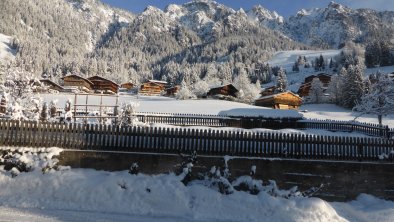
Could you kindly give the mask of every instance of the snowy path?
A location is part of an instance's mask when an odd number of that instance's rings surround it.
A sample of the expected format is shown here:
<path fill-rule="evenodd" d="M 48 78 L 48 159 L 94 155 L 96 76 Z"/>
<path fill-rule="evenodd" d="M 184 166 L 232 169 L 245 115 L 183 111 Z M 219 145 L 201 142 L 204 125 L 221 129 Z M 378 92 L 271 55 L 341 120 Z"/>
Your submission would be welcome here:
<path fill-rule="evenodd" d="M 183 218 L 160 216 L 146 216 L 136 215 L 116 214 L 88 211 L 55 210 L 36 209 L 34 208 L 30 209 L 16 208 L 0 207 L 0 221 L 3 222 L 49 222 L 72 221 L 96 222 L 99 221 L 103 222 L 107 221 L 128 222 L 134 221 L 137 222 L 182 222 L 186 221 L 195 222 L 201 222 L 196 220 L 192 220 L 188 218 Z M 216 222 L 221 222 L 217 220 Z"/>

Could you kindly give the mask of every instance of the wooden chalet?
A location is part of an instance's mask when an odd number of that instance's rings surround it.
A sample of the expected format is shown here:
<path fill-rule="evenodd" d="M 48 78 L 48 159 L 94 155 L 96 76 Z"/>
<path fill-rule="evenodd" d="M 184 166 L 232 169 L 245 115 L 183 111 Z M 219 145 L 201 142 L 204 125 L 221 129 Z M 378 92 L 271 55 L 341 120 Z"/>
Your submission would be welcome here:
<path fill-rule="evenodd" d="M 180 87 L 178 84 L 177 86 L 171 87 L 166 89 L 166 96 L 174 96 L 179 92 L 180 88 Z"/>
<path fill-rule="evenodd" d="M 139 91 L 140 94 L 149 95 L 160 95 L 165 89 L 167 85 L 167 82 L 163 81 L 153 80 L 149 80 L 141 85 L 141 87 Z"/>
<path fill-rule="evenodd" d="M 235 86 L 231 84 L 226 84 L 228 85 L 224 85 L 212 88 L 208 91 L 207 95 L 210 96 L 220 95 L 236 97 L 236 95 L 239 91 L 238 90 Z"/>
<path fill-rule="evenodd" d="M 89 92 L 91 92 L 93 89 L 94 84 L 89 80 L 85 78 L 78 75 L 73 74 L 71 75 L 66 76 L 60 79 L 64 80 L 63 81 L 63 87 L 66 89 L 72 89 L 72 90 L 76 89 L 80 91 Z"/>
<path fill-rule="evenodd" d="M 6 98 L 4 95 L 1 97 L 0 104 L 0 114 L 6 114 L 7 102 Z"/>
<path fill-rule="evenodd" d="M 122 83 L 121 86 L 121 88 L 128 90 L 132 90 L 130 89 L 134 88 L 134 84 L 131 82 L 125 82 L 127 83 Z"/>
<path fill-rule="evenodd" d="M 53 90 L 54 91 L 62 92 L 64 91 L 64 87 L 63 87 L 56 83 L 48 79 L 41 79 L 40 81 L 42 85 L 46 87 L 49 91 Z"/>
<path fill-rule="evenodd" d="M 302 97 L 308 96 L 311 86 L 312 82 L 314 78 L 318 78 L 321 82 L 323 86 L 324 87 L 328 87 L 328 86 L 331 81 L 331 75 L 323 73 L 321 73 L 317 75 L 312 75 L 305 78 L 303 85 L 302 83 L 297 93 Z"/>
<path fill-rule="evenodd" d="M 90 80 L 93 84 L 93 88 L 94 92 L 99 93 L 114 94 L 118 93 L 119 87 L 120 86 L 116 83 L 110 80 L 96 75 L 96 76 L 89 77 L 88 80 Z"/>
<path fill-rule="evenodd" d="M 284 92 L 266 96 L 260 98 L 255 100 L 255 105 L 258 106 L 267 107 L 277 109 L 298 109 L 302 103 L 302 99 L 298 95 L 288 91 Z"/>

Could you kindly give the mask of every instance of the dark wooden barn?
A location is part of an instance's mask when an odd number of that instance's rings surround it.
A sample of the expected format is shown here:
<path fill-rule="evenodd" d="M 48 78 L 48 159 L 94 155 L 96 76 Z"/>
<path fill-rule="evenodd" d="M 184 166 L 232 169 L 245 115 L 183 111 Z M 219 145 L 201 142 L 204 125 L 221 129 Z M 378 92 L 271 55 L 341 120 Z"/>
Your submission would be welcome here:
<path fill-rule="evenodd" d="M 180 88 L 180 86 L 176 85 L 178 86 L 171 87 L 166 89 L 166 96 L 174 96 L 179 92 Z"/>
<path fill-rule="evenodd" d="M 221 95 L 228 96 L 236 97 L 236 95 L 239 91 L 238 90 L 235 86 L 231 84 L 227 84 L 227 85 L 218 86 L 218 87 L 211 88 L 207 94 L 209 96 Z"/>
<path fill-rule="evenodd" d="M 304 83 L 302 83 L 297 93 L 302 97 L 308 96 L 311 86 L 311 84 L 314 78 L 318 78 L 322 84 L 324 88 L 328 87 L 328 86 L 331 81 L 331 75 L 323 73 L 321 73 L 317 75 L 312 75 L 305 78 Z"/>

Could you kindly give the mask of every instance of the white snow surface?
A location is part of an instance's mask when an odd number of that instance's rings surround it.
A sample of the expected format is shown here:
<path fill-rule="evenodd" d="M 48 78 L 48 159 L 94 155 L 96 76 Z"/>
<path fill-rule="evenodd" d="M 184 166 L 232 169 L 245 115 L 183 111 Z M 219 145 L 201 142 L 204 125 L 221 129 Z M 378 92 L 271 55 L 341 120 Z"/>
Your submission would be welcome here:
<path fill-rule="evenodd" d="M 14 59 L 15 55 L 15 50 L 13 50 L 10 48 L 10 44 L 12 37 L 5 35 L 0 33 L 0 62 L 7 61 L 5 60 L 10 60 Z"/>
<path fill-rule="evenodd" d="M 291 51 L 281 51 L 276 53 L 273 57 L 273 58 L 268 61 L 271 67 L 276 66 L 280 66 L 286 69 L 288 72 L 292 70 L 292 67 L 297 59 L 298 59 L 298 56 L 305 56 L 307 59 L 307 61 L 313 61 L 313 60 L 321 55 L 327 60 L 331 59 L 329 58 L 333 58 L 337 55 L 340 54 L 341 50 L 293 50 Z M 314 72 L 314 69 L 310 69 L 313 70 Z"/>
<path fill-rule="evenodd" d="M 249 105 L 242 103 L 234 102 L 223 100 L 204 99 L 198 100 L 177 100 L 173 98 L 158 96 L 137 96 L 119 95 L 119 103 L 139 102 L 140 106 L 138 107 L 137 112 L 169 113 L 184 114 L 222 115 L 239 116 L 256 116 L 277 118 L 288 117 L 297 118 L 302 116 L 297 111 L 291 110 L 277 110 L 268 108 Z M 70 94 L 42 94 L 44 101 L 49 102 L 54 99 L 58 99 L 59 108 L 63 107 L 68 98 L 74 100 L 74 95 Z M 89 96 L 88 104 L 93 105 L 100 105 L 100 96 Z M 114 105 L 116 100 L 116 97 L 103 97 L 103 104 Z M 78 96 L 77 100 L 77 104 L 86 104 L 86 96 Z M 84 109 L 85 107 L 80 108 Z"/>
<path fill-rule="evenodd" d="M 224 195 L 200 183 L 192 183 L 186 187 L 181 181 L 181 177 L 173 174 L 147 175 L 142 174 L 132 175 L 126 171 L 114 172 L 99 171 L 88 169 L 73 169 L 61 166 L 59 171 L 50 170 L 43 173 L 39 167 L 33 168 L 33 172 L 21 173 L 14 177 L 1 166 L 0 171 L 0 219 L 2 221 L 122 221 L 158 221 L 162 222 L 173 221 L 246 221 L 250 222 L 261 221 L 391 221 L 394 216 L 394 202 L 382 200 L 365 194 L 359 196 L 357 200 L 345 203 L 327 202 L 317 198 L 295 197 L 288 199 L 272 196 L 263 191 L 256 195 L 236 191 L 229 195 Z M 38 149 L 22 148 L 12 150 L 17 151 L 27 158 L 33 154 L 41 154 L 30 159 L 35 161 L 44 160 L 49 160 L 63 150 L 54 148 L 46 149 Z M 11 150 L 6 147 L 0 147 L 1 150 Z"/>
<path fill-rule="evenodd" d="M 347 203 L 330 203 L 317 198 L 301 198 L 286 199 L 271 196 L 264 192 L 254 195 L 239 191 L 229 195 L 223 195 L 207 187 L 197 184 L 185 187 L 178 177 L 172 174 L 166 175 L 130 175 L 127 171 L 117 172 L 108 172 L 85 169 L 70 169 L 72 170 L 50 172 L 45 174 L 39 171 L 23 173 L 13 179 L 1 170 L 0 175 L 0 203 L 0 218 L 4 221 L 135 221 L 246 221 L 251 222 L 268 221 L 390 221 L 394 216 L 394 203 L 363 194 L 355 201 Z"/>
<path fill-rule="evenodd" d="M 351 110 L 343 108 L 333 104 L 305 104 L 300 107 L 300 110 L 304 110 L 303 116 L 309 119 L 319 119 L 323 120 L 327 119 L 332 120 L 349 121 L 354 120 L 354 118 L 360 114 L 357 112 L 352 112 Z M 361 122 L 371 123 L 378 124 L 378 120 L 376 115 L 364 115 L 356 119 L 356 121 Z M 394 115 L 383 116 L 383 125 L 387 125 L 391 128 L 394 128 Z"/>

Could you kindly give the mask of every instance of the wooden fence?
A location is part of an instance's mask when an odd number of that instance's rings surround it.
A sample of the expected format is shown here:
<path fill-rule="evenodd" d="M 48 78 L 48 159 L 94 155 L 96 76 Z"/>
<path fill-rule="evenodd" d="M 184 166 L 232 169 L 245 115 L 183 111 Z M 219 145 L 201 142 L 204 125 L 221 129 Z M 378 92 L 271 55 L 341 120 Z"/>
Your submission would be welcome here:
<path fill-rule="evenodd" d="M 352 132 L 362 133 L 367 135 L 388 138 L 392 138 L 392 130 L 387 126 L 380 126 L 377 124 L 368 123 L 364 123 L 352 121 L 343 121 L 327 120 L 310 119 L 306 120 L 302 120 L 298 121 L 300 126 L 301 126 L 305 129 L 320 129 L 333 131 Z"/>
<path fill-rule="evenodd" d="M 71 124 L 53 123 L 22 122 L 0 119 L 0 146 L 7 146 L 50 147 L 54 146 L 69 149 L 119 151 L 167 153 L 188 153 L 195 150 L 198 154 L 211 155 L 230 155 L 254 157 L 291 158 L 313 159 L 374 161 L 393 160 L 394 152 L 394 141 L 380 138 L 352 137 L 337 137 L 318 135 L 288 134 L 273 132 L 261 132 L 201 129 L 179 128 L 135 127 L 108 125 Z"/>

